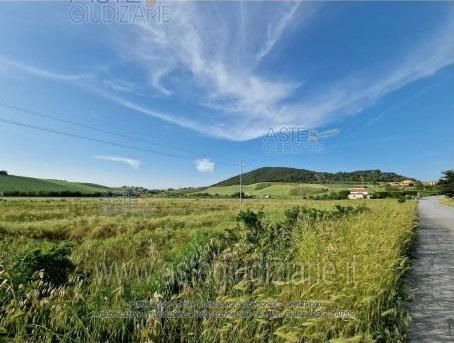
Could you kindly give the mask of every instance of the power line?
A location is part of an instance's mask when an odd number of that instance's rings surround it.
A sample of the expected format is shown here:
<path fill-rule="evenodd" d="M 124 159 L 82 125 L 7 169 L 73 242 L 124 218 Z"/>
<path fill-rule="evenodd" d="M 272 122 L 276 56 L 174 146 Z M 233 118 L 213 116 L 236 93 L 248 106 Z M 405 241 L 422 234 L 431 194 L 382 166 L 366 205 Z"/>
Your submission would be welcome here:
<path fill-rule="evenodd" d="M 2 118 L 0 118 L 0 122 L 21 127 L 24 127 L 32 129 L 66 136 L 85 140 L 118 147 L 134 150 L 145 152 L 152 153 L 164 156 L 184 159 L 189 160 L 193 160 L 193 158 L 181 155 L 172 154 L 164 152 L 148 149 L 120 143 L 110 141 L 76 134 L 58 130 L 46 128 L 34 125 L 18 122 Z"/>
<path fill-rule="evenodd" d="M 153 142 L 148 140 L 139 138 L 132 136 L 115 132 L 100 128 L 88 125 L 70 120 L 64 119 L 48 114 L 41 112 L 26 109 L 18 106 L 6 104 L 7 103 L 0 102 L 0 106 L 12 109 L 46 118 L 60 122 L 100 132 L 120 137 L 135 140 L 141 142 L 147 143 L 147 144 L 159 146 L 171 149 L 178 150 L 191 153 L 195 153 L 194 152 L 187 150 L 179 148 L 166 146 L 162 144 Z"/>
<path fill-rule="evenodd" d="M 163 148 L 182 152 L 200 156 L 206 156 L 206 153 L 196 152 L 191 150 L 174 147 L 154 142 L 149 140 L 136 137 L 108 130 L 74 121 L 65 119 L 52 115 L 45 113 L 27 109 L 22 107 L 17 106 L 4 103 L 0 101 L 0 106 L 11 109 L 46 118 L 56 121 L 76 126 L 119 137 L 128 139 Z M 229 165 L 234 165 L 234 163 L 223 161 L 217 161 L 217 163 Z M 29 124 L 22 124 L 26 127 L 33 128 L 27 125 Z M 178 155 L 172 154 L 167 154 L 174 157 Z M 154 153 L 166 154 L 163 152 L 156 152 Z M 189 157 L 185 157 L 183 158 L 190 159 Z M 146 149 L 142 149 L 142 151 L 146 151 Z M 50 132 L 56 133 L 51 130 Z M 119 143 L 113 143 L 116 144 L 121 144 Z M 46 130 L 45 128 L 42 129 Z"/>

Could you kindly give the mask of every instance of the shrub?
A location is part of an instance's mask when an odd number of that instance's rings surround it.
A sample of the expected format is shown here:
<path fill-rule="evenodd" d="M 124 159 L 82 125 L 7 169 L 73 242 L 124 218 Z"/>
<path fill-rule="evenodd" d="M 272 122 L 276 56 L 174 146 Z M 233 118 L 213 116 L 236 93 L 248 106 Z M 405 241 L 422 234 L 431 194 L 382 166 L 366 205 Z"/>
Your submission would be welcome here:
<path fill-rule="evenodd" d="M 241 192 L 238 192 L 234 193 L 230 196 L 233 198 L 240 198 L 240 196 L 241 194 L 241 198 L 246 199 L 246 198 L 250 198 L 250 196 L 248 196 L 243 192 L 239 193 Z"/>
<path fill-rule="evenodd" d="M 242 211 L 238 214 L 237 221 L 239 222 L 243 222 L 247 228 L 252 229 L 256 229 L 260 227 L 261 225 L 260 220 L 263 216 L 263 212 L 260 212 L 256 213 L 250 210 L 245 210 L 247 211 Z"/>
<path fill-rule="evenodd" d="M 248 236 L 248 240 L 251 242 L 255 242 L 260 234 L 263 230 L 262 219 L 264 217 L 264 213 L 261 211 L 257 212 L 257 213 L 250 210 L 245 211 L 241 211 L 237 217 L 237 222 L 241 222 L 249 229 Z"/>
<path fill-rule="evenodd" d="M 67 280 L 70 273 L 74 270 L 75 266 L 68 257 L 72 249 L 72 245 L 64 244 L 46 249 L 37 248 L 19 255 L 19 259 L 14 268 L 14 279 L 16 284 L 24 284 L 32 281 L 34 274 L 37 272 L 43 271 L 43 278 L 45 282 L 48 282 L 56 286 L 64 284 Z"/>

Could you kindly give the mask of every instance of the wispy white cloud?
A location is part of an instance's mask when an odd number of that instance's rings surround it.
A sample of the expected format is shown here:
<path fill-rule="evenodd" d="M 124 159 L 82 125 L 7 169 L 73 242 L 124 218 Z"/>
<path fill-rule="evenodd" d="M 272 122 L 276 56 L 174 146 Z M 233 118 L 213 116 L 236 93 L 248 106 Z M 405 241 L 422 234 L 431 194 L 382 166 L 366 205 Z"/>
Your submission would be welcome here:
<path fill-rule="evenodd" d="M 274 46 L 279 40 L 287 27 L 292 20 L 301 2 L 292 2 L 288 4 L 288 8 L 286 8 L 278 22 L 274 25 L 269 25 L 267 29 L 267 38 L 261 50 L 257 54 L 255 59 L 260 60 L 263 58 L 272 50 Z"/>
<path fill-rule="evenodd" d="M 373 104 L 382 97 L 412 82 L 432 75 L 444 67 L 454 63 L 454 41 L 449 37 L 454 28 L 453 21 L 441 23 L 439 29 L 427 36 L 426 41 L 415 43 L 406 55 L 394 55 L 395 65 L 391 58 L 380 66 L 335 80 L 321 90 L 296 96 L 305 80 L 287 80 L 265 77 L 256 70 L 259 62 L 265 58 L 282 37 L 288 26 L 305 18 L 295 13 L 314 13 L 314 9 L 298 7 L 296 3 L 282 3 L 275 7 L 272 15 L 258 14 L 244 5 L 237 7 L 240 13 L 223 13 L 219 8 L 186 3 L 174 8 L 175 21 L 170 25 L 155 26 L 143 24 L 137 25 L 135 33 L 139 43 L 129 49 L 132 59 L 139 62 L 153 75 L 152 86 L 171 98 L 179 95 L 170 86 L 162 87 L 167 75 L 173 71 L 184 72 L 187 78 L 181 81 L 190 87 L 195 85 L 192 95 L 195 103 L 205 109 L 204 115 L 181 113 L 164 114 L 151 110 L 146 106 L 122 102 L 130 108 L 134 107 L 141 112 L 208 135 L 233 140 L 245 140 L 257 138 L 265 134 L 270 127 L 291 126 L 314 127 L 323 125 L 340 116 L 356 113 Z M 238 42 L 239 49 L 236 43 L 233 47 L 229 42 Z M 260 22 L 253 19 L 260 17 Z"/>
<path fill-rule="evenodd" d="M 179 19 L 169 25 L 158 26 L 143 24 L 138 24 L 136 28 L 136 38 L 134 46 L 123 47 L 130 53 L 131 57 L 139 60 L 152 76 L 151 81 L 153 87 L 167 95 L 173 92 L 167 87 L 162 86 L 163 79 L 173 70 L 188 72 L 193 84 L 203 93 L 206 107 L 212 105 L 217 107 L 222 105 L 236 111 L 248 111 L 252 108 L 263 107 L 274 102 L 282 101 L 298 87 L 299 82 L 284 82 L 267 80 L 253 72 L 257 62 L 255 58 L 256 52 L 252 50 L 239 52 L 228 42 L 244 40 L 244 36 L 254 28 L 258 23 L 250 23 L 245 32 L 236 30 L 233 23 L 226 20 L 216 8 L 211 12 L 210 6 L 184 3 L 174 7 L 174 17 Z M 273 23 L 269 23 L 270 27 L 269 32 L 270 37 L 264 39 L 268 52 L 279 38 L 292 16 L 288 16 L 283 22 L 279 17 L 275 19 L 278 28 L 274 29 Z M 290 11 L 294 13 L 296 6 Z"/>
<path fill-rule="evenodd" d="M 112 79 L 105 79 L 101 81 L 107 89 L 112 90 L 115 92 L 122 92 L 134 94 L 137 92 L 136 87 L 132 84 L 128 82 L 121 81 L 117 81 Z"/>
<path fill-rule="evenodd" d="M 211 129 L 217 131 L 216 127 L 211 127 L 208 125 L 199 124 L 197 121 L 188 120 L 183 117 L 154 110 L 121 97 L 109 93 L 98 89 L 94 91 L 101 96 L 124 107 L 141 113 L 146 115 L 160 119 L 169 123 L 177 125 L 181 127 L 187 128 L 195 131 L 204 132 Z M 213 136 L 217 136 L 214 133 Z"/>
<path fill-rule="evenodd" d="M 214 171 L 215 165 L 216 164 L 208 159 L 198 159 L 194 161 L 196 169 L 199 173 L 207 173 L 212 174 Z"/>
<path fill-rule="evenodd" d="M 286 102 L 287 97 L 291 95 L 298 86 L 294 84 L 270 82 L 259 78 L 253 74 L 249 76 L 232 74 L 225 71 L 226 66 L 222 63 L 208 68 L 212 72 L 220 90 L 213 93 L 213 89 L 207 89 L 208 98 L 200 102 L 204 105 L 219 113 L 218 119 L 190 117 L 184 113 L 163 113 L 118 97 L 107 95 L 110 99 L 126 107 L 180 126 L 203 133 L 210 136 L 239 141 L 257 138 L 266 134 L 270 128 L 278 128 L 282 126 L 312 128 L 326 124 L 342 115 L 354 114 L 375 103 L 382 97 L 413 82 L 433 75 L 441 69 L 454 63 L 454 43 L 449 34 L 454 31 L 454 21 L 449 24 L 444 24 L 424 41 L 417 44 L 405 55 L 378 71 L 363 72 L 347 76 L 342 80 L 338 80 L 322 91 L 295 102 Z M 198 75 L 203 79 L 203 71 Z M 234 95 L 244 94 L 244 97 Z"/>
<path fill-rule="evenodd" d="M 151 79 L 152 86 L 163 94 L 168 96 L 173 94 L 173 92 L 168 89 L 162 84 L 162 80 L 165 75 L 170 71 L 170 68 L 162 67 L 164 68 L 158 69 L 152 74 Z"/>
<path fill-rule="evenodd" d="M 315 88 L 305 82 L 303 71 L 293 80 L 289 74 L 286 79 L 280 76 L 278 67 L 265 73 L 260 68 L 281 41 L 290 36 L 289 28 L 303 25 L 312 16 L 317 13 L 317 7 L 310 3 L 277 3 L 270 6 L 260 3 L 242 3 L 237 6 L 224 6 L 219 3 L 178 2 L 172 5 L 172 24 L 160 25 L 139 23 L 133 26 L 126 39 L 124 35 L 116 35 L 115 46 L 123 61 L 127 61 L 142 69 L 148 85 L 121 80 L 121 76 L 104 72 L 93 76 L 62 74 L 0 57 L 0 65 L 16 68 L 38 76 L 62 80 L 73 80 L 90 90 L 124 107 L 209 136 L 238 141 L 262 137 L 271 128 L 276 129 L 282 126 L 312 128 L 326 124 L 342 115 L 355 114 L 375 103 L 384 96 L 413 82 L 433 75 L 445 67 L 454 64 L 454 41 L 451 36 L 454 31 L 453 13 L 422 41 L 414 43 L 406 52 L 390 53 L 390 57 L 380 65 L 335 79 L 323 87 Z M 172 104 L 182 99 L 192 106 L 168 106 L 180 110 L 158 110 L 150 105 L 148 96 L 159 94 L 165 95 L 160 101 Z M 139 88 L 141 97 L 132 99 L 129 95 L 136 95 Z"/>
<path fill-rule="evenodd" d="M 127 165 L 135 169 L 137 169 L 141 166 L 141 162 L 138 160 L 124 157 L 116 156 L 110 156 L 99 155 L 95 156 L 96 159 L 109 161 L 122 163 Z"/>
<path fill-rule="evenodd" d="M 78 80 L 91 77 L 91 74 L 66 74 L 54 72 L 49 70 L 18 62 L 0 56 L 0 65 L 7 67 L 18 69 L 27 73 L 37 76 L 51 79 L 60 80 Z"/>

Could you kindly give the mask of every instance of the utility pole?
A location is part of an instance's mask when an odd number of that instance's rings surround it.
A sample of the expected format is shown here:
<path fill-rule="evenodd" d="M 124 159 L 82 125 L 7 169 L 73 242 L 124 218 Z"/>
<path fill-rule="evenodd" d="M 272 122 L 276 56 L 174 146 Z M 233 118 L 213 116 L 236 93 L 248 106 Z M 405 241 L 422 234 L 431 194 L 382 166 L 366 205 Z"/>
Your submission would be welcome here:
<path fill-rule="evenodd" d="M 240 203 L 241 205 L 243 200 L 242 197 L 242 180 L 243 166 L 243 162 L 241 159 L 239 163 L 240 165 Z"/>

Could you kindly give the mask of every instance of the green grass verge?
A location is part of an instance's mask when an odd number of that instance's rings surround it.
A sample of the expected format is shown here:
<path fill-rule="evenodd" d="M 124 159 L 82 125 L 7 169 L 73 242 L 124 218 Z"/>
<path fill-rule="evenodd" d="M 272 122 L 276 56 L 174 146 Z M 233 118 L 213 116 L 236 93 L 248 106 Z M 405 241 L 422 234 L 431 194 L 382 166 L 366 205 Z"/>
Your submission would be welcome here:
<path fill-rule="evenodd" d="M 443 205 L 451 207 L 454 207 L 454 199 L 452 198 L 450 198 L 446 196 L 445 196 L 440 199 L 440 203 Z"/>

